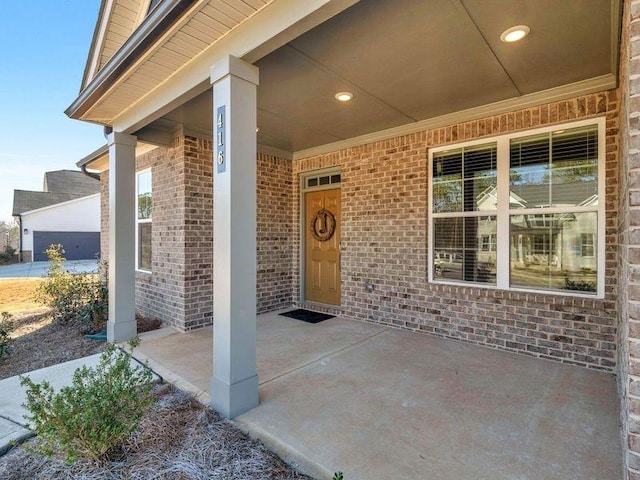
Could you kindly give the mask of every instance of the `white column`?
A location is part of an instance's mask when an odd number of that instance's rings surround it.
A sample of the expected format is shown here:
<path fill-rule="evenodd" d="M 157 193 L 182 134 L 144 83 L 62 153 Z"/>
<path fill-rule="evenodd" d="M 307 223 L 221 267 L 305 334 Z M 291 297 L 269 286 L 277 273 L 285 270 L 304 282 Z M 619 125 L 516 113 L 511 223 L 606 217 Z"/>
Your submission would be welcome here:
<path fill-rule="evenodd" d="M 114 132 L 108 135 L 109 159 L 109 252 L 108 264 L 109 306 L 107 328 L 107 337 L 109 342 L 121 342 L 135 337 L 137 333 L 135 314 L 135 221 L 135 152 L 137 137 L 119 132 Z"/>
<path fill-rule="evenodd" d="M 256 90 L 258 82 L 258 71 L 256 67 L 229 55 L 211 68 L 211 81 L 213 85 L 214 145 L 214 359 L 214 370 L 211 385 L 211 406 L 229 419 L 258 406 L 258 378 L 256 372 L 256 126 L 257 119 Z"/>

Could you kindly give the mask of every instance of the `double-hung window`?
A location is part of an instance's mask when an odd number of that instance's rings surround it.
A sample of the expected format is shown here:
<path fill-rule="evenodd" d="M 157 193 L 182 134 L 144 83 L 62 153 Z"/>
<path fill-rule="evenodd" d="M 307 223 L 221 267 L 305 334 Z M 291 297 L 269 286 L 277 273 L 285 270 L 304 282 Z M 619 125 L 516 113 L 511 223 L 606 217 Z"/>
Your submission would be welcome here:
<path fill-rule="evenodd" d="M 430 220 L 429 279 L 436 282 L 470 284 L 500 288 L 601 296 L 604 292 L 604 118 L 551 127 L 433 149 L 429 151 L 430 205 Z"/>
<path fill-rule="evenodd" d="M 151 170 L 145 170 L 136 173 L 136 217 L 137 221 L 136 236 L 136 266 L 137 270 L 151 272 L 152 254 L 152 177 Z"/>

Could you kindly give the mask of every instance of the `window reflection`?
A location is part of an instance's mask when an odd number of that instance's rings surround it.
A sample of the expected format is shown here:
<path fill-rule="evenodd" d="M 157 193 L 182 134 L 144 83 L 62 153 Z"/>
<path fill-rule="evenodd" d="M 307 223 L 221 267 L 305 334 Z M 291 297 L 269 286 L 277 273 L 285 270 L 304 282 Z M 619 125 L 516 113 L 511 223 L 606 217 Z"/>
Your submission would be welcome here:
<path fill-rule="evenodd" d="M 490 284 L 496 284 L 496 216 L 491 216 L 477 217 L 440 218 L 434 219 L 434 240 L 433 269 L 435 278 Z"/>
<path fill-rule="evenodd" d="M 578 213 L 526 215 L 511 215 L 511 286 L 593 292 L 597 292 L 597 262 L 595 257 L 597 232 L 597 214 L 593 212 Z"/>

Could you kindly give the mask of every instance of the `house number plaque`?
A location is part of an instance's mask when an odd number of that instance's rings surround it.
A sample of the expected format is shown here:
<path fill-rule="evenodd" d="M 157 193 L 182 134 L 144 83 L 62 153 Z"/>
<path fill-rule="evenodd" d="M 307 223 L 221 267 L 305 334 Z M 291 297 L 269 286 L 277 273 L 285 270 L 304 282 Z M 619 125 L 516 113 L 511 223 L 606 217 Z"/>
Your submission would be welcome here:
<path fill-rule="evenodd" d="M 217 167 L 217 173 L 224 173 L 226 170 L 226 160 L 225 137 L 226 130 L 225 107 L 224 105 L 217 107 L 216 118 L 216 153 L 215 155 Z"/>

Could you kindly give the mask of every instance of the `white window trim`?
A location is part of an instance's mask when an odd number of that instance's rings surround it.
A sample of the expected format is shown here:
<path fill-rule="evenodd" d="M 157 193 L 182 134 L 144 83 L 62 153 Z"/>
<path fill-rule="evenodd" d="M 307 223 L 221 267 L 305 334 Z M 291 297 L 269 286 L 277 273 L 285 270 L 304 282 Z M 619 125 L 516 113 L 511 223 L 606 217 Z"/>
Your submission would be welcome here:
<path fill-rule="evenodd" d="M 134 201 L 135 218 L 135 271 L 139 273 L 148 274 L 152 274 L 152 270 L 143 269 L 139 267 L 139 230 L 138 225 L 141 223 L 152 223 L 153 219 L 153 213 L 150 219 L 138 219 L 138 204 L 139 186 L 138 177 L 143 174 L 148 172 L 151 173 L 152 193 L 152 200 L 153 198 L 153 174 L 151 168 L 146 168 L 135 172 L 135 203 Z M 152 211 L 153 209 L 153 202 L 152 204 Z"/>
<path fill-rule="evenodd" d="M 445 146 L 430 148 L 428 154 L 428 280 L 431 283 L 502 290 L 597 299 L 603 299 L 605 292 L 606 212 L 606 121 L 604 116 L 585 120 L 564 123 L 463 142 L 452 143 Z M 577 128 L 590 125 L 598 125 L 598 208 L 581 206 L 570 207 L 571 212 L 597 212 L 597 235 L 595 239 L 597 246 L 597 290 L 595 295 L 578 292 L 516 287 L 510 286 L 510 214 L 540 214 L 542 209 L 509 209 L 509 199 L 510 143 L 511 139 L 552 132 L 561 129 Z M 487 144 L 497 143 L 497 188 L 498 194 L 497 209 L 493 211 L 433 213 L 433 153 L 464 147 Z M 443 217 L 451 218 L 465 216 L 497 216 L 496 246 L 497 250 L 496 285 L 458 281 L 434 279 L 434 218 Z M 544 208 L 545 214 L 566 213 L 569 208 L 563 207 Z"/>

